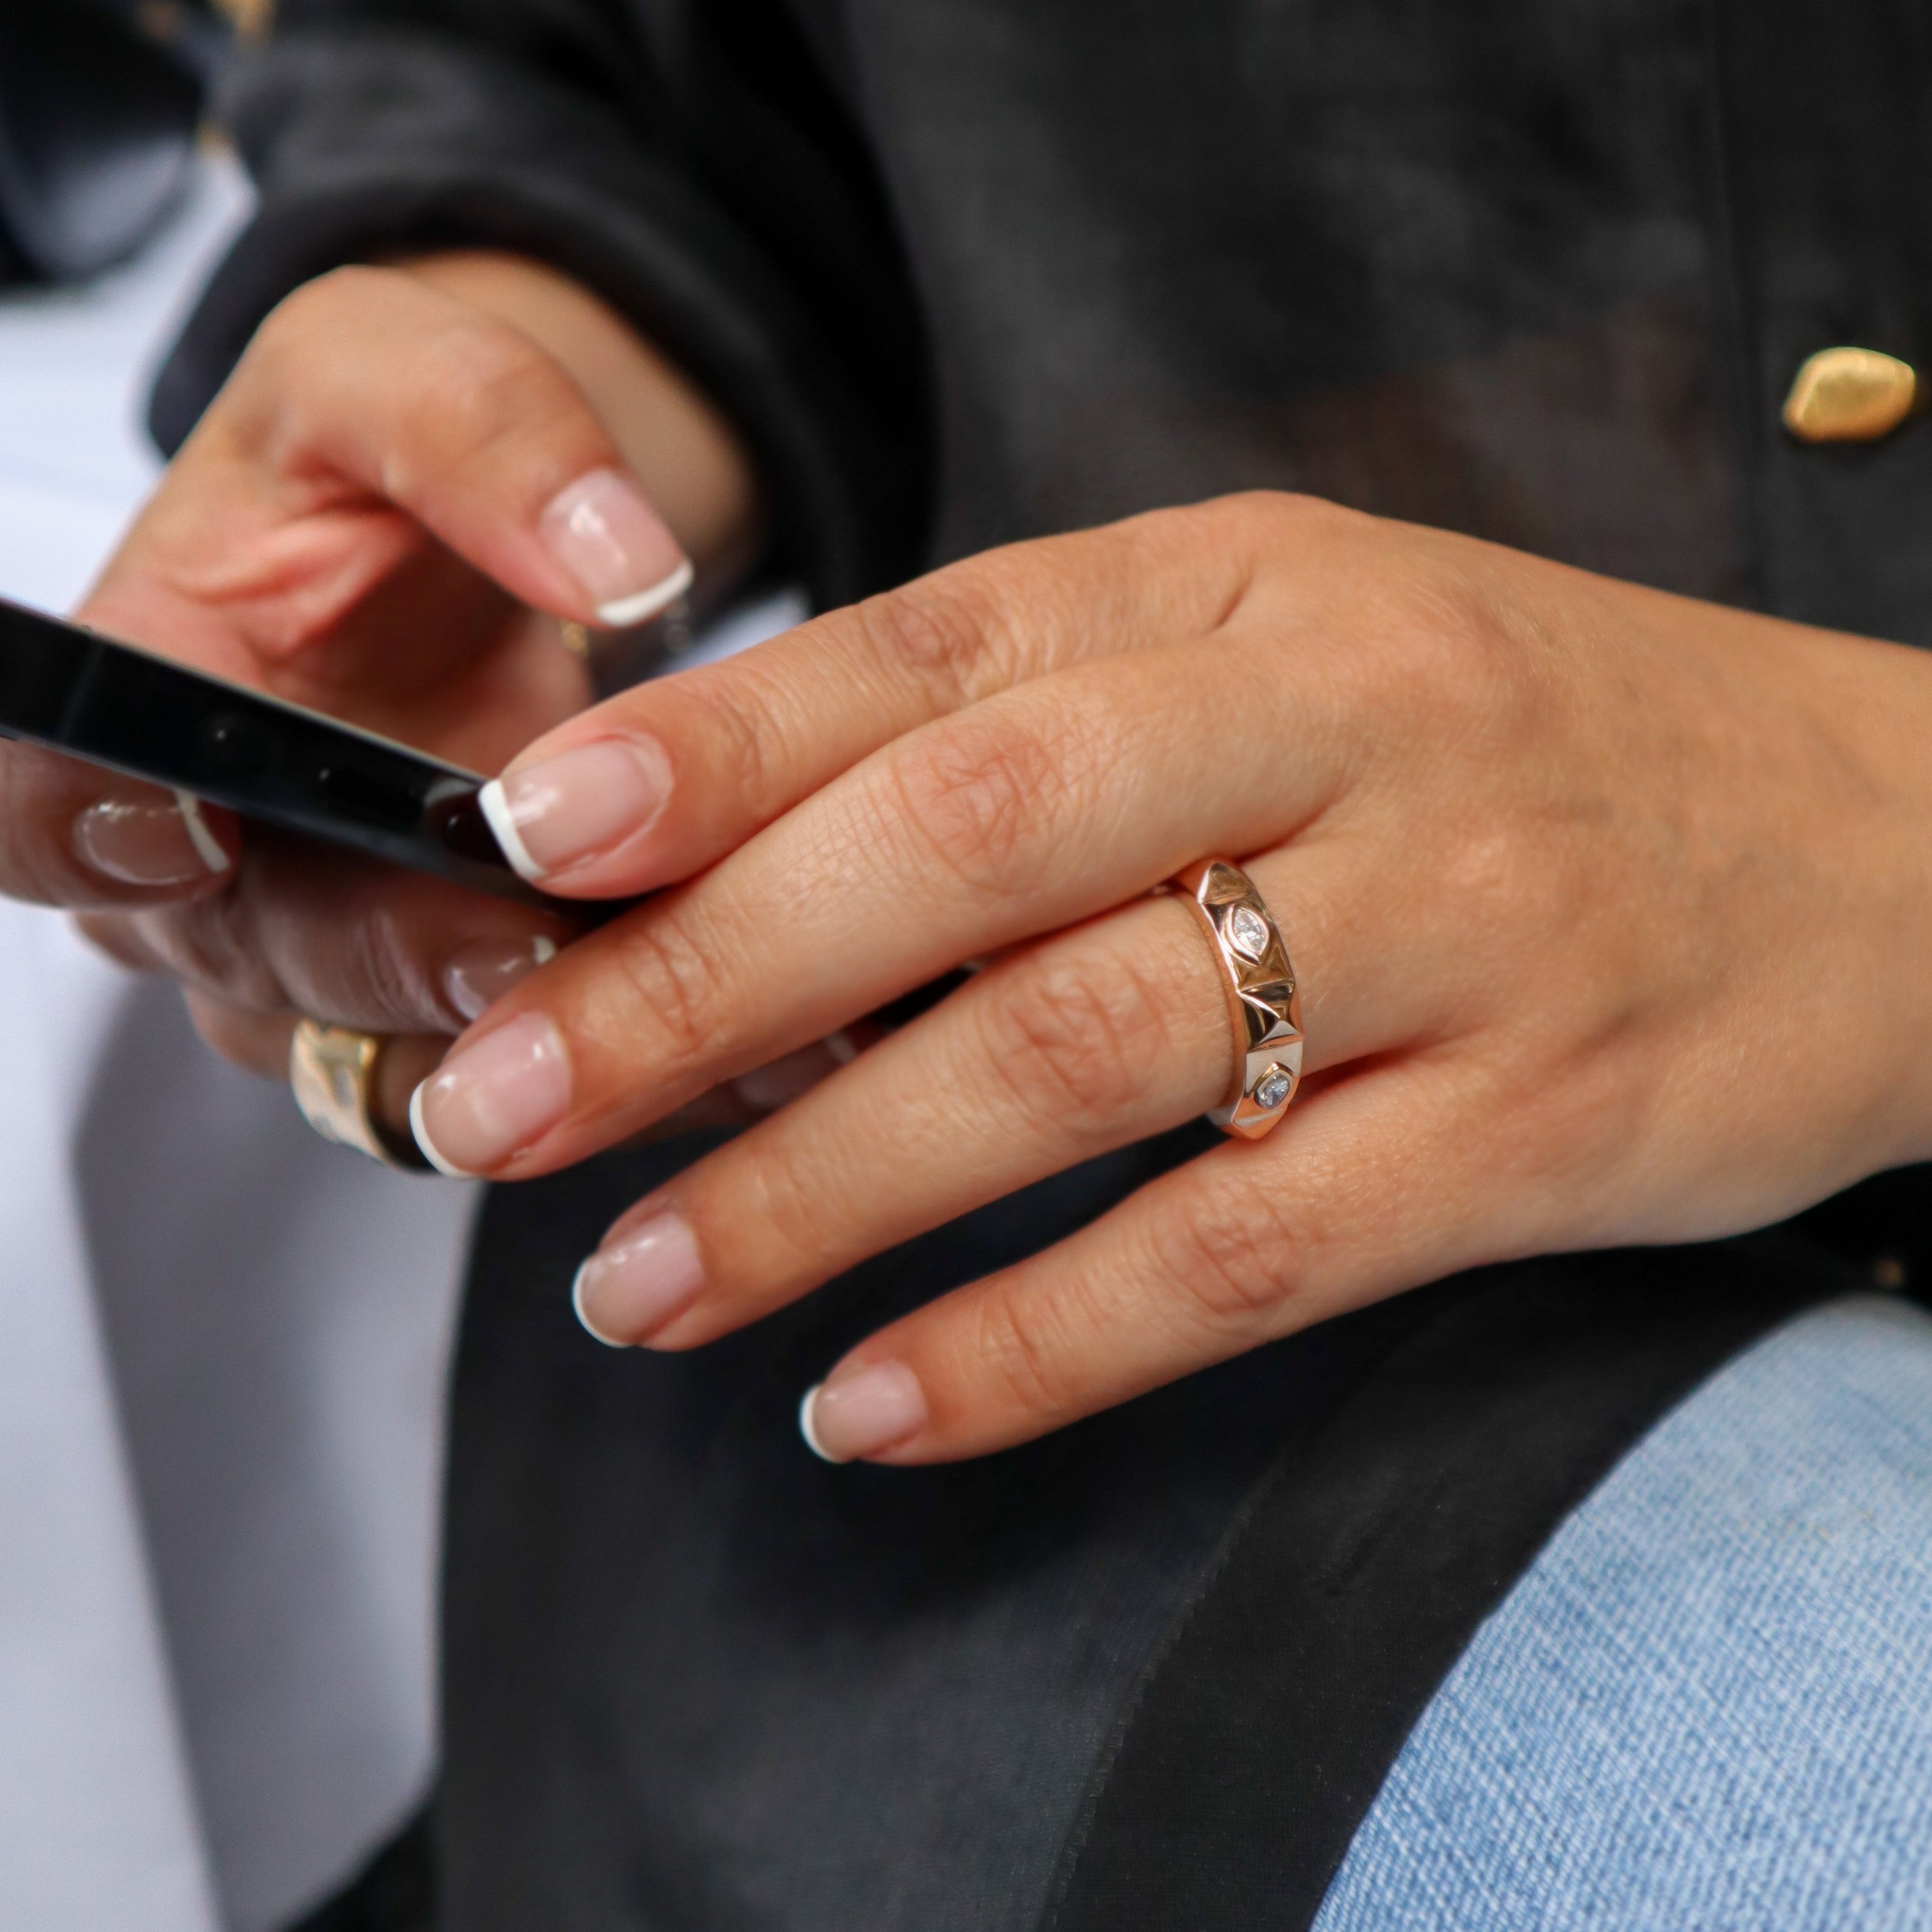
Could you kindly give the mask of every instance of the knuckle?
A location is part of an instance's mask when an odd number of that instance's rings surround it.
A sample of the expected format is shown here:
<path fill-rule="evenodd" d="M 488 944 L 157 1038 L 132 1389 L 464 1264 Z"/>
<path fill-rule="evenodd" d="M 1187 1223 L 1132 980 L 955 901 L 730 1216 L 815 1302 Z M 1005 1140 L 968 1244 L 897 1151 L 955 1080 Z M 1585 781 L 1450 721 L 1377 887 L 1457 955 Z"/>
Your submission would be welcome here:
<path fill-rule="evenodd" d="M 332 1003 L 342 1012 L 387 1030 L 448 1030 L 452 1016 L 433 990 L 430 975 L 418 958 L 402 922 L 391 913 L 379 910 L 352 922 Z"/>
<path fill-rule="evenodd" d="M 470 463 L 484 462 L 531 429 L 584 413 L 584 406 L 560 372 L 536 344 L 507 328 L 466 323 L 449 329 L 434 345 L 434 382 L 412 392 L 412 407 L 422 425 L 446 449 Z"/>
<path fill-rule="evenodd" d="M 987 990 L 983 1063 L 1001 1080 L 1029 1117 L 1040 1124 L 1103 1130 L 1133 1109 L 1154 1087 L 1171 1041 L 1170 1020 L 1159 992 L 1130 960 L 1117 958 L 1086 963 L 1049 957 L 1020 962 L 996 973 Z"/>
<path fill-rule="evenodd" d="M 1366 522 L 1360 515 L 1326 500 L 1295 492 L 1258 489 L 1235 493 L 1216 500 L 1214 509 L 1234 527 L 1270 544 L 1304 545 L 1325 532 Z"/>
<path fill-rule="evenodd" d="M 769 1283 L 805 1280 L 815 1282 L 837 1264 L 842 1241 L 849 1238 L 850 1221 L 827 1211 L 828 1200 L 865 1198 L 872 1182 L 818 1144 L 783 1134 L 766 1136 L 749 1160 L 734 1162 L 730 1214 L 739 1225 L 755 1227 L 758 1232 L 760 1279 Z"/>
<path fill-rule="evenodd" d="M 686 693 L 695 712 L 696 736 L 705 746 L 712 795 L 740 812 L 748 808 L 760 815 L 782 807 L 788 796 L 786 768 L 790 763 L 782 696 L 770 690 L 758 667 L 742 663 L 735 675 L 713 677 L 700 672 L 692 675 Z"/>
<path fill-rule="evenodd" d="M 908 673 L 926 688 L 936 711 L 950 711 L 980 695 L 1002 662 L 1006 630 L 1003 601 L 997 592 L 998 572 L 978 560 L 945 570 L 914 585 L 869 598 L 856 607 L 853 616 L 872 655 Z"/>
<path fill-rule="evenodd" d="M 1160 1270 L 1180 1291 L 1181 1310 L 1188 1325 L 1218 1340 L 1252 1339 L 1258 1333 L 1273 1333 L 1280 1324 L 1281 1310 L 1293 1296 L 1303 1266 L 1298 1233 L 1265 1186 L 1200 1191 L 1186 1210 L 1159 1224 L 1152 1236 Z"/>
<path fill-rule="evenodd" d="M 1022 1415 L 1047 1420 L 1070 1413 L 1077 1403 L 1077 1388 L 1071 1366 L 1081 1356 L 1073 1323 L 1071 1285 L 1062 1284 L 1052 1294 L 1028 1294 L 1008 1287 L 992 1290 L 977 1298 L 968 1357 L 1007 1403 Z"/>
<path fill-rule="evenodd" d="M 176 977 L 242 1006 L 272 1011 L 298 1005 L 255 942 L 252 917 L 243 895 L 230 891 L 181 908 L 160 908 L 134 916 L 134 925 Z"/>
<path fill-rule="evenodd" d="M 1532 674 L 1534 655 L 1500 613 L 1490 591 L 1459 571 L 1426 568 L 1385 582 L 1375 621 L 1355 658 L 1354 695 L 1363 712 L 1384 724 L 1399 720 L 1436 743 L 1496 747 L 1515 740 L 1541 707 L 1538 680 Z"/>
<path fill-rule="evenodd" d="M 368 266 L 352 265 L 337 268 L 302 284 L 281 298 L 260 323 L 250 344 L 244 362 L 252 369 L 280 369 L 290 358 L 299 359 L 340 340 L 339 328 L 382 290 L 388 279 L 388 272 Z"/>
<path fill-rule="evenodd" d="M 957 880 L 988 898 L 1006 898 L 1028 890 L 1037 881 L 1058 843 L 1054 826 L 1064 817 L 1075 771 L 1064 747 L 1042 730 L 1010 716 L 997 718 L 969 712 L 894 754 L 890 767 L 898 809 L 940 865 Z"/>
<path fill-rule="evenodd" d="M 623 1034 L 629 1034 L 640 1010 L 648 1017 L 658 1036 L 658 1050 L 673 1074 L 718 1061 L 728 1006 L 710 949 L 699 944 L 676 918 L 661 914 L 620 923 L 610 930 L 614 965 L 625 994 L 623 1012 L 610 1016 Z"/>

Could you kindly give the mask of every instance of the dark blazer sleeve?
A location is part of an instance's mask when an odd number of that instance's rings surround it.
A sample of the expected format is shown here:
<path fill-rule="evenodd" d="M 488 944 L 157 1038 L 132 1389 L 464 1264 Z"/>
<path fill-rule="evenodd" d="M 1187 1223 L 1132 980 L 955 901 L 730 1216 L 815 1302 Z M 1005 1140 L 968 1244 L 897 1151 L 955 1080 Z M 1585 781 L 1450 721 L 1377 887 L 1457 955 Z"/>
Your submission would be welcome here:
<path fill-rule="evenodd" d="M 848 601 L 916 568 L 932 490 L 931 417 L 922 330 L 887 202 L 831 76 L 778 0 L 284 0 L 274 39 L 239 67 L 227 90 L 224 116 L 260 190 L 258 212 L 216 274 L 156 381 L 149 420 L 158 442 L 170 454 L 183 441 L 266 313 L 296 285 L 336 266 L 432 246 L 488 245 L 538 256 L 592 287 L 692 374 L 736 422 L 757 456 L 772 508 L 776 564 L 806 581 L 820 606 Z"/>

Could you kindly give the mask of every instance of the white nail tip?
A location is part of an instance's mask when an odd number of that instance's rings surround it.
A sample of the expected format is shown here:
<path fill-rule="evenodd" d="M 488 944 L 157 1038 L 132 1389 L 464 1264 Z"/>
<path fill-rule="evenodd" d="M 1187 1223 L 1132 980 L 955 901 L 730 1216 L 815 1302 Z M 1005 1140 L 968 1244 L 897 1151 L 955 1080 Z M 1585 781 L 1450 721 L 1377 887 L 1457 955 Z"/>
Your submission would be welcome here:
<path fill-rule="evenodd" d="M 418 1084 L 412 1095 L 408 1114 L 412 1134 L 419 1150 L 436 1170 L 449 1178 L 467 1180 L 476 1178 L 472 1173 L 450 1162 L 438 1151 L 426 1130 L 423 1120 L 422 1104 L 429 1082 L 427 1079 Z"/>
<path fill-rule="evenodd" d="M 198 856 L 212 873 L 224 874 L 231 869 L 232 862 L 229 854 L 208 827 L 202 812 L 201 802 L 194 794 L 178 788 L 173 794 L 190 841 Z"/>
<path fill-rule="evenodd" d="M 583 1293 L 591 1262 L 586 1260 L 579 1268 L 573 1280 L 571 1296 L 572 1306 L 578 1319 L 586 1332 L 598 1342 L 612 1348 L 627 1348 L 630 1345 L 604 1334 L 596 1327 L 586 1311 L 583 1298 Z"/>
<path fill-rule="evenodd" d="M 798 1414 L 799 1428 L 805 1442 L 813 1454 L 823 1461 L 836 1466 L 848 1460 L 832 1455 L 823 1447 L 815 1432 L 813 1420 L 813 1406 L 823 1384 L 814 1385 L 807 1390 L 801 1401 Z"/>
<path fill-rule="evenodd" d="M 596 614 L 601 623 L 612 628 L 627 628 L 639 626 L 664 611 L 689 590 L 695 576 L 692 565 L 687 559 L 662 582 L 631 597 L 616 600 L 598 606 Z"/>
<path fill-rule="evenodd" d="M 477 795 L 479 807 L 499 846 L 515 872 L 528 883 L 540 886 L 548 875 L 546 870 L 536 861 L 520 837 L 500 779 L 491 779 Z M 541 956 L 537 963 L 545 963 Z"/>
<path fill-rule="evenodd" d="M 539 966 L 547 964 L 556 957 L 558 950 L 555 942 L 546 935 L 537 935 L 532 940 L 532 952 L 536 964 Z"/>

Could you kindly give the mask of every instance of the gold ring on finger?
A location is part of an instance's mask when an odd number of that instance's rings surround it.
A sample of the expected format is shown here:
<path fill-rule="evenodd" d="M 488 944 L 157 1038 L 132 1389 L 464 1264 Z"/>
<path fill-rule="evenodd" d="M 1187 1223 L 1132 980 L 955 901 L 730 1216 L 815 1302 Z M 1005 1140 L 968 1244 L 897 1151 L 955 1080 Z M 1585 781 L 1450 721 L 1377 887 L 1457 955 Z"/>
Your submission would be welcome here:
<path fill-rule="evenodd" d="M 376 1070 L 388 1042 L 386 1037 L 303 1018 L 296 1025 L 290 1043 L 288 1077 L 296 1102 L 310 1128 L 325 1139 L 356 1150 L 394 1168 L 428 1172 L 430 1166 L 410 1135 L 386 1130 L 371 1110 Z"/>
<path fill-rule="evenodd" d="M 1221 974 L 1234 1036 L 1234 1067 L 1226 1097 L 1208 1117 L 1229 1135 L 1258 1140 L 1279 1123 L 1299 1088 L 1304 1045 L 1294 971 L 1276 922 L 1249 876 L 1230 860 L 1216 857 L 1201 860 L 1175 876 L 1172 888 L 1185 898 L 1210 940 Z"/>

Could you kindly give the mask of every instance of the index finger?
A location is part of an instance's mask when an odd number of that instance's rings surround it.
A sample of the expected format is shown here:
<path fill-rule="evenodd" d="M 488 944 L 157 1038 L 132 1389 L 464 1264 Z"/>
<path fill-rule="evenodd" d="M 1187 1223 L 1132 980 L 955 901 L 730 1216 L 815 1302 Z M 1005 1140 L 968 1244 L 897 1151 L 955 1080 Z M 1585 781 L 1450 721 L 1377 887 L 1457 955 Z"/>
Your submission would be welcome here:
<path fill-rule="evenodd" d="M 642 686 L 568 720 L 524 750 L 482 798 L 500 842 L 526 880 L 565 896 L 622 897 L 693 875 L 889 741 L 1006 688 L 1079 662 L 1205 637 L 1228 622 L 1243 600 L 1259 550 L 1280 538 L 1282 517 L 1347 514 L 1258 500 L 1246 512 L 1226 506 L 1156 512 L 1108 526 L 985 554 L 854 607 L 831 614 L 729 660 Z"/>

